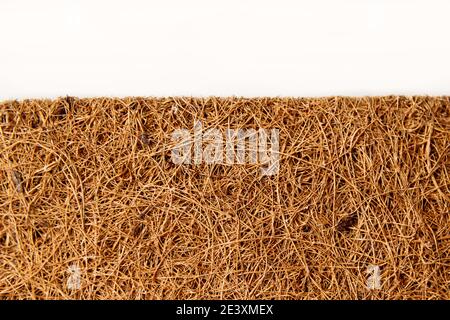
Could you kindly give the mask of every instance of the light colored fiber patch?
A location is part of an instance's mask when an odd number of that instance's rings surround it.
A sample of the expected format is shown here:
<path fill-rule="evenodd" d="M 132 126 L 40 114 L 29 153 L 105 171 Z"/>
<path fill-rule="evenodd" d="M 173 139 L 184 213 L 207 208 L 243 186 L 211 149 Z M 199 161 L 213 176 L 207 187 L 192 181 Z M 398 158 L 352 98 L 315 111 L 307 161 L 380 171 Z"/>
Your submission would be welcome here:
<path fill-rule="evenodd" d="M 59 299 L 270 299 L 450 299 L 450 97 L 393 97 L 292 99 L 286 98 L 112 98 L 8 101 L 0 103 L 0 298 Z M 277 175 L 261 176 L 259 163 L 227 164 L 175 164 L 171 161 L 172 131 L 185 128 L 191 131 L 196 120 L 201 121 L 204 129 L 215 128 L 222 132 L 228 128 L 279 128 L 280 167 Z"/>

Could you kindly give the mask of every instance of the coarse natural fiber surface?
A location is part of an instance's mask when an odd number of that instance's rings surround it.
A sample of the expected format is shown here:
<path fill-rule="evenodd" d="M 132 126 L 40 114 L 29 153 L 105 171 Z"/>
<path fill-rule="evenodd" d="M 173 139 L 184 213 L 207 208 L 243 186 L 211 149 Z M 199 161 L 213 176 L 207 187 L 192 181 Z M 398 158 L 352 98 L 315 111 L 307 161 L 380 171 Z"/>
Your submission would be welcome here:
<path fill-rule="evenodd" d="M 108 98 L 7 101 L 0 104 L 0 298 L 62 299 L 450 299 L 450 97 L 400 97 L 392 96 L 371 98 L 135 98 L 113 99 Z M 201 120 L 204 128 L 278 128 L 280 133 L 280 170 L 276 176 L 261 176 L 258 164 L 174 164 L 171 160 L 171 133 L 182 127 L 192 131 L 194 120 Z M 380 288 L 368 286 L 368 279 L 375 276 L 376 266 L 380 269 Z"/>

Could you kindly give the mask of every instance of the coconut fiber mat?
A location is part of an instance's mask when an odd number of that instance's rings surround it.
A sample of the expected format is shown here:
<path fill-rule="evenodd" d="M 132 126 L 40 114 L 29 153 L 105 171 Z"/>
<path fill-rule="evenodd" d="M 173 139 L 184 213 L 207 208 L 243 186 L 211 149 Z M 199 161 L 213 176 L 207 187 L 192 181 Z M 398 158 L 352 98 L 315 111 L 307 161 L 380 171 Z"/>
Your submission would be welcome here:
<path fill-rule="evenodd" d="M 420 299 L 450 299 L 450 97 L 406 97 L 390 96 L 367 98 L 113 98 L 4 101 L 0 105 L 0 298 L 9 299 Z"/>

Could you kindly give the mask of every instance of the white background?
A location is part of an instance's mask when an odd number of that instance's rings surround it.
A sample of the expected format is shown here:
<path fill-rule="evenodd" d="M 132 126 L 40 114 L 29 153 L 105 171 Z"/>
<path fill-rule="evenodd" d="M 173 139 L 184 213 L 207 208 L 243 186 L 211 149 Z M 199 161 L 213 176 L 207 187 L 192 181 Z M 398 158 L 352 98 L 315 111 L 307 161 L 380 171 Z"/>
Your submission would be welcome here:
<path fill-rule="evenodd" d="M 179 0 L 146 1 L 80 0 L 0 0 L 0 99 L 75 96 L 157 96 L 180 95 L 206 96 L 211 95 L 230 96 L 291 96 L 421 94 L 438 95 L 450 93 L 450 0 L 313 0 L 309 1 Z"/>

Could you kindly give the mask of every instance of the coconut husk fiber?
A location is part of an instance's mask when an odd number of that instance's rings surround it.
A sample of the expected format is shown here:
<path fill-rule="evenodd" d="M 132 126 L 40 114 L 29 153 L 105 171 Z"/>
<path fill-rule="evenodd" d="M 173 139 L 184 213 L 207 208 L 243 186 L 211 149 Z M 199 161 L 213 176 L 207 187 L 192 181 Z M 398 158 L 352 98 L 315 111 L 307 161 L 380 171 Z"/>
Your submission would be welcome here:
<path fill-rule="evenodd" d="M 82 98 L 65 97 L 54 100 L 3 101 L 0 106 L 0 298 L 8 299 L 450 299 L 450 97 L 407 97 L 391 96 L 355 98 L 336 97 L 324 98 Z M 178 128 L 192 129 L 195 120 L 201 120 L 204 128 L 279 128 L 280 169 L 277 175 L 261 176 L 258 164 L 174 164 L 171 160 L 171 133 Z M 379 287 L 368 287 L 370 269 L 379 268 Z M 79 285 L 68 285 L 74 271 L 78 269 Z"/>

